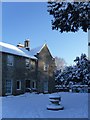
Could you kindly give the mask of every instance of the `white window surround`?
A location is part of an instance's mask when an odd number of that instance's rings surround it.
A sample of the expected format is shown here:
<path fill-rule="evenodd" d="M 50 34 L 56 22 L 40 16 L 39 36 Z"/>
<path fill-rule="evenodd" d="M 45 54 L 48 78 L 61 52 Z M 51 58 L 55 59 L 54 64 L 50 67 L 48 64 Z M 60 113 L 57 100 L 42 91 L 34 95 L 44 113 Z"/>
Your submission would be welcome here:
<path fill-rule="evenodd" d="M 25 63 L 26 61 L 26 68 L 30 68 L 30 59 L 26 58 Z"/>
<path fill-rule="evenodd" d="M 36 82 L 34 81 L 32 81 L 32 89 L 36 89 Z"/>
<path fill-rule="evenodd" d="M 17 90 L 21 90 L 21 80 L 17 80 L 16 87 Z"/>
<path fill-rule="evenodd" d="M 11 95 L 12 93 L 12 80 L 6 80 L 6 84 L 5 89 L 6 90 L 5 95 Z"/>
<path fill-rule="evenodd" d="M 31 59 L 31 65 L 34 66 L 35 66 L 35 61 L 32 61 Z"/>
<path fill-rule="evenodd" d="M 7 55 L 7 65 L 9 66 L 13 66 L 14 60 L 14 56 L 12 55 Z"/>
<path fill-rule="evenodd" d="M 44 63 L 44 71 L 48 71 L 49 65 Z"/>
<path fill-rule="evenodd" d="M 44 81 L 44 92 L 47 93 L 48 91 L 48 81 Z"/>
<path fill-rule="evenodd" d="M 35 61 L 30 60 L 32 61 L 30 61 L 31 67 L 32 68 L 30 69 L 35 70 Z"/>

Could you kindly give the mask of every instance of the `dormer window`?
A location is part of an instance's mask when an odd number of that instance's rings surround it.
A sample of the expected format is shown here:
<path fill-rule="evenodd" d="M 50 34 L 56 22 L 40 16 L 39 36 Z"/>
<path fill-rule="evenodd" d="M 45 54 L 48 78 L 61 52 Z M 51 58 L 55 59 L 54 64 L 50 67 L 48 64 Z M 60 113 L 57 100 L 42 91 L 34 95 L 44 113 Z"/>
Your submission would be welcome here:
<path fill-rule="evenodd" d="M 26 59 L 26 68 L 30 68 L 30 60 L 28 59 Z"/>
<path fill-rule="evenodd" d="M 8 55 L 7 58 L 7 65 L 9 66 L 13 66 L 14 59 L 13 55 Z"/>

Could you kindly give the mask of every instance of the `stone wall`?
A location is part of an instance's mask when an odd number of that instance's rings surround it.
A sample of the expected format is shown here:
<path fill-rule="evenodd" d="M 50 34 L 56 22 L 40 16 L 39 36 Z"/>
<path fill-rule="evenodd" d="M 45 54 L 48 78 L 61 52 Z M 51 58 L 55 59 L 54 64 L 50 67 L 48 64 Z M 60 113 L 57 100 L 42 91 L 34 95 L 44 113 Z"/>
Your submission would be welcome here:
<path fill-rule="evenodd" d="M 21 94 L 25 93 L 26 88 L 25 81 L 29 79 L 29 80 L 33 81 L 31 80 L 37 80 L 36 67 L 36 60 L 35 62 L 35 66 L 32 67 L 34 68 L 27 69 L 25 64 L 25 60 L 26 58 L 24 57 L 13 55 L 14 57 L 14 61 L 13 66 L 8 66 L 7 63 L 7 55 L 9 54 L 3 53 L 2 60 L 2 91 L 3 89 L 2 95 L 5 95 L 5 90 L 6 80 L 12 80 L 12 94 L 15 95 Z M 19 90 L 15 89 L 17 88 L 17 81 L 20 80 L 21 82 L 21 89 Z M 35 61 L 31 59 L 30 61 Z"/>
<path fill-rule="evenodd" d="M 54 75 L 55 66 L 55 62 L 49 51 L 48 47 L 46 46 L 44 46 L 44 47 L 38 55 L 37 54 L 38 60 L 38 92 L 45 92 L 44 89 L 44 83 L 48 85 L 48 92 L 54 92 L 55 79 L 53 78 L 55 78 Z M 45 72 L 44 67 L 45 63 L 46 64 L 48 68 L 47 69 Z"/>
<path fill-rule="evenodd" d="M 0 80 L 0 84 L 1 84 L 2 81 L 2 87 L 1 89 L 1 85 L 0 87 L 0 91 L 2 89 L 3 90 L 2 93 L 2 95 L 5 95 L 6 89 L 5 84 L 6 86 L 6 80 L 11 80 L 12 82 L 12 94 L 15 95 L 22 94 L 26 92 L 26 80 L 30 80 L 30 87 L 32 90 L 33 86 L 32 88 L 33 84 L 33 80 L 36 84 L 36 91 L 40 93 L 44 92 L 43 93 L 49 92 L 50 93 L 54 92 L 55 88 L 55 78 L 54 74 L 55 66 L 55 60 L 52 56 L 47 46 L 46 44 L 43 48 L 37 56 L 36 56 L 38 60 L 33 59 L 29 59 L 30 61 L 30 66 L 28 69 L 26 66 L 26 58 L 21 56 L 13 55 L 14 59 L 13 62 L 13 66 L 8 66 L 7 63 L 7 55 L 9 55 L 9 53 L 3 53 L 2 56 L 2 62 L 1 61 L 0 63 L 2 63 L 2 66 L 0 64 L 0 67 L 2 67 L 2 71 L 1 70 L 0 73 L 2 72 L 2 76 L 2 80 Z M 17 81 L 20 80 L 21 82 L 21 89 L 19 90 L 15 89 L 17 88 Z M 45 71 L 45 64 L 47 68 Z"/>

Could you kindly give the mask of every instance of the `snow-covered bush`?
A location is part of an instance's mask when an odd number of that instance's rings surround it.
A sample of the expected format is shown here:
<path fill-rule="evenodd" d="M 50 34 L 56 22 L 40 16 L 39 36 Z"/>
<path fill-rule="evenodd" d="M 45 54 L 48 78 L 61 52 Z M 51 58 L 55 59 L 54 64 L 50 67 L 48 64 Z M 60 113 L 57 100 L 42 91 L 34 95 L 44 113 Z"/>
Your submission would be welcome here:
<path fill-rule="evenodd" d="M 76 57 L 75 61 L 74 59 L 75 65 L 73 66 L 69 66 L 64 69 L 63 72 L 61 71 L 56 72 L 56 83 L 59 84 L 68 85 L 73 84 L 77 84 L 90 85 L 90 62 L 85 54 L 81 54 L 81 56 L 80 57 Z"/>

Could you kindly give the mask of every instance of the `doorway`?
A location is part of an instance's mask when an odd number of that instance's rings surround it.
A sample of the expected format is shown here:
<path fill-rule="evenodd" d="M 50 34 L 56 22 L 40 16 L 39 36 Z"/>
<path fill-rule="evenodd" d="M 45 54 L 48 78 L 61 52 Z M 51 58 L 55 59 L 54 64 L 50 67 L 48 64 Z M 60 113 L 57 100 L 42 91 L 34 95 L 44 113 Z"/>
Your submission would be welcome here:
<path fill-rule="evenodd" d="M 26 80 L 26 88 L 30 88 L 30 80 Z"/>
<path fill-rule="evenodd" d="M 12 80 L 6 80 L 6 89 L 4 90 L 6 90 L 5 94 L 7 95 L 11 95 L 12 93 Z"/>
<path fill-rule="evenodd" d="M 48 93 L 48 81 L 44 81 L 44 93 Z"/>

